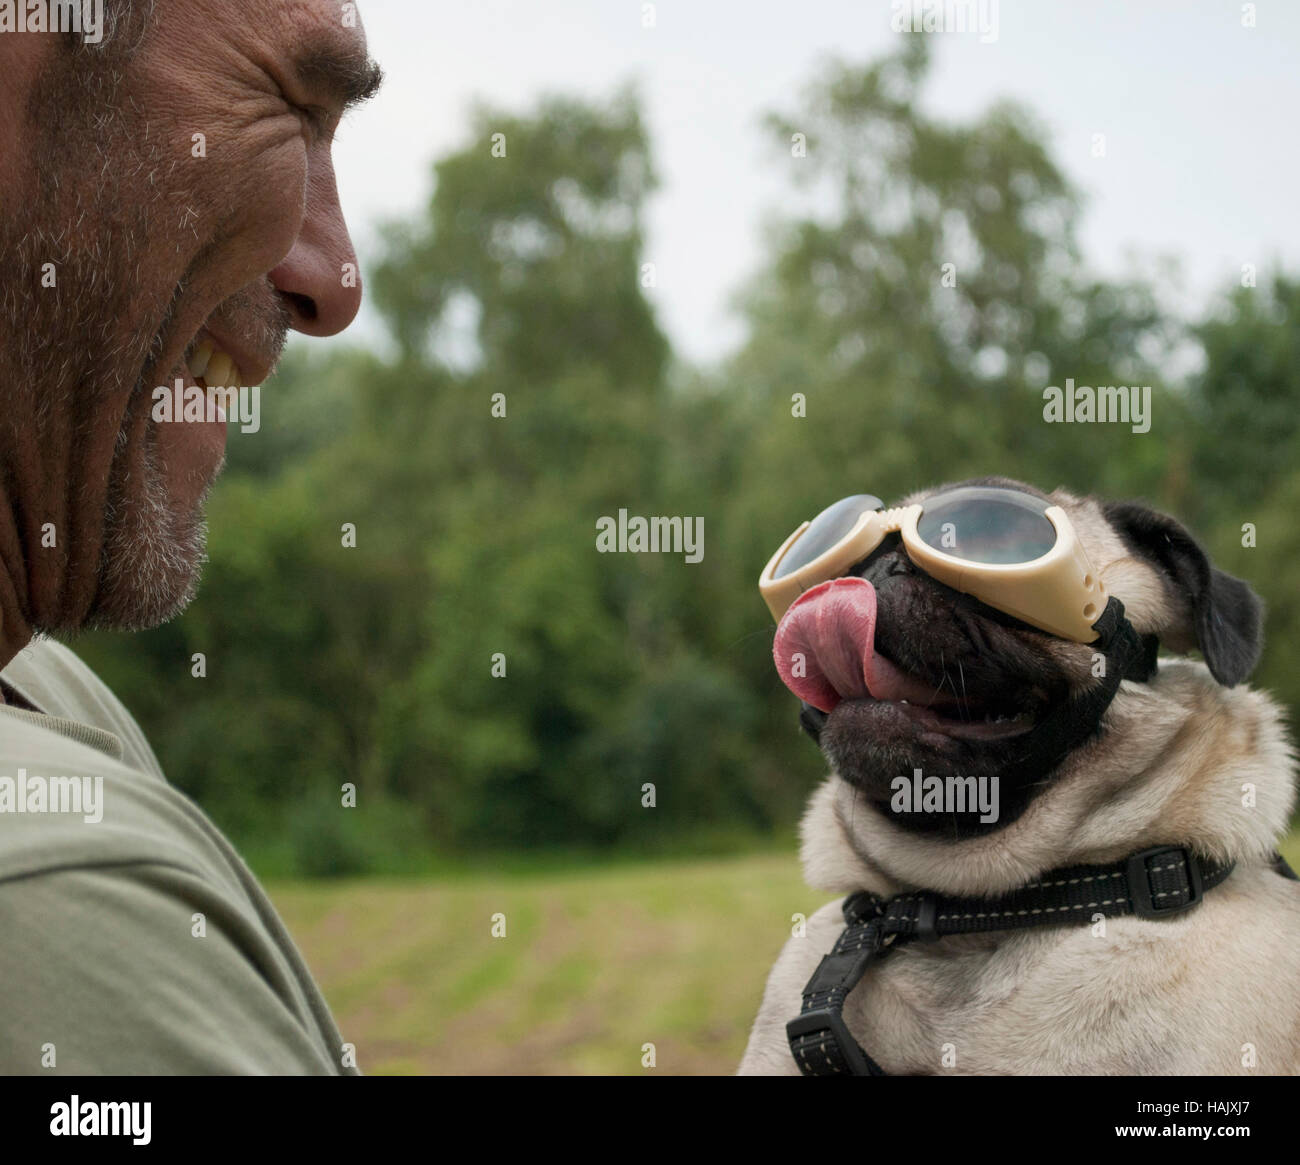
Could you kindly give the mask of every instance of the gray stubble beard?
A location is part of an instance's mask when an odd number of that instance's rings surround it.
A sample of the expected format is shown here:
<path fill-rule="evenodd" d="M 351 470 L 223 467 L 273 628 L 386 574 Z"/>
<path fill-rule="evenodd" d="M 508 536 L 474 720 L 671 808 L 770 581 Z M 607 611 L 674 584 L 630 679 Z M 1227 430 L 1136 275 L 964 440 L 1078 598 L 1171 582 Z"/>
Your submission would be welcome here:
<path fill-rule="evenodd" d="M 66 634 L 89 627 L 137 630 L 154 627 L 178 615 L 194 597 L 205 555 L 206 527 L 202 511 L 212 482 L 186 513 L 176 513 L 156 447 L 154 421 L 136 417 L 150 399 L 140 371 L 160 354 L 160 335 L 147 322 L 169 312 L 143 310 L 130 278 L 149 260 L 145 248 L 164 237 L 156 228 L 166 216 L 167 193 L 152 178 L 168 171 L 156 145 L 142 146 L 140 133 L 120 102 L 124 66 L 120 57 L 79 52 L 66 57 L 42 81 L 30 107 L 29 127 L 37 136 L 34 211 L 23 221 L 0 222 L 0 251 L 10 259 L 8 278 L 0 270 L 0 333 L 6 334 L 11 375 L 4 427 L 30 426 L 36 442 L 73 440 L 66 463 L 73 474 L 84 462 L 77 452 L 88 444 L 88 426 L 122 413 L 107 481 L 94 596 L 88 610 L 58 599 L 46 610 L 28 612 L 35 631 Z M 57 287 L 42 288 L 42 270 L 53 262 Z M 70 507 L 86 483 L 67 481 Z M 128 407 L 112 406 L 128 393 Z M 10 506 L 23 506 L 24 498 L 9 498 Z M 130 448 L 133 418 L 137 449 Z"/>

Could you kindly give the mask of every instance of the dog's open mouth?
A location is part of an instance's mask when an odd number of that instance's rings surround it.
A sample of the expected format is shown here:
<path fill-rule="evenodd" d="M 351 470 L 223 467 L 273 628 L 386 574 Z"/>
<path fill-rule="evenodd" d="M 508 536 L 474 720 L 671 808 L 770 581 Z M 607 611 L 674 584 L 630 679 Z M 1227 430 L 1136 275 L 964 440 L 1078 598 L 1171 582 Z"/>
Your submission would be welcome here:
<path fill-rule="evenodd" d="M 908 727 L 918 735 L 933 734 L 968 741 L 996 741 L 1029 732 L 1048 700 L 1044 693 L 1015 683 L 982 685 L 981 690 L 968 690 L 964 680 L 944 673 L 938 681 L 910 674 L 882 654 L 876 644 L 876 592 L 870 581 L 851 576 L 819 584 L 801 595 L 781 619 L 774 645 L 774 658 L 783 682 L 801 699 L 826 713 L 849 701 L 890 706 L 876 709 L 902 728 Z"/>
<path fill-rule="evenodd" d="M 1009 707 L 995 707 L 973 701 L 949 705 L 918 705 L 906 700 L 894 702 L 878 700 L 872 697 L 874 703 L 893 703 L 899 714 L 907 717 L 920 733 L 929 732 L 962 739 L 986 741 L 1002 739 L 1019 735 L 1032 729 L 1036 720 L 1032 713 Z"/>

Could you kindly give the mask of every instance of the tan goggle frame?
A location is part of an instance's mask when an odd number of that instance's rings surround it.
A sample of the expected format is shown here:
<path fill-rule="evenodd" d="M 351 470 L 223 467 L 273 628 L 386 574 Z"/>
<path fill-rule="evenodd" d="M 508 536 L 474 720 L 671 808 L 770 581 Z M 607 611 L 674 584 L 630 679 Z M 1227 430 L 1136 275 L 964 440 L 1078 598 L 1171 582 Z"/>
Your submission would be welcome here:
<path fill-rule="evenodd" d="M 1057 533 L 1057 541 L 1047 554 L 1027 563 L 987 564 L 972 562 L 933 548 L 920 538 L 917 526 L 925 505 L 921 503 L 863 514 L 845 537 L 821 555 L 786 576 L 773 577 L 785 557 L 811 523 L 804 521 L 785 541 L 769 561 L 758 582 L 761 595 L 778 623 L 801 593 L 820 583 L 845 576 L 889 535 L 897 531 L 912 562 L 935 580 L 1048 633 L 1080 643 L 1089 643 L 1099 637 L 1093 625 L 1105 609 L 1108 601 L 1105 587 L 1091 565 L 1065 512 L 1056 505 L 1044 511 Z"/>

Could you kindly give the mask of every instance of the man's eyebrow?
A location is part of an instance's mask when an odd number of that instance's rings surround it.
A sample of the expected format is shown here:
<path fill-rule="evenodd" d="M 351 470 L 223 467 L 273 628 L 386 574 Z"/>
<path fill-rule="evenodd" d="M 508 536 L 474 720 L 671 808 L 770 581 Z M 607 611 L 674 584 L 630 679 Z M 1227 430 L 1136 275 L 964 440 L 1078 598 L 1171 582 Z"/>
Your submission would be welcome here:
<path fill-rule="evenodd" d="M 342 112 L 375 96 L 384 81 L 383 71 L 362 49 L 341 46 L 331 40 L 305 46 L 293 59 L 292 64 L 303 84 L 326 97 Z"/>

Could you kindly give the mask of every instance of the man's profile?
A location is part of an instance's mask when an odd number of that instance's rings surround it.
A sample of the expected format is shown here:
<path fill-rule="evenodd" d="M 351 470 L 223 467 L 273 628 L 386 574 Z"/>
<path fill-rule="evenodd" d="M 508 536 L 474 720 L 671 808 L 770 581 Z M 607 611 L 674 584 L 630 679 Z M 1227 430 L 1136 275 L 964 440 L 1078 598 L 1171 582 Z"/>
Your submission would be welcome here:
<path fill-rule="evenodd" d="M 372 95 L 380 84 L 353 6 L 330 0 L 105 0 L 101 38 L 49 31 L 0 31 L 0 442 L 0 977 L 6 1009 L 0 1029 L 0 1072 L 9 1074 L 356 1073 L 355 1062 L 310 974 L 253 875 L 202 811 L 169 784 L 138 727 L 115 697 L 68 649 L 52 641 L 88 628 L 144 630 L 173 618 L 193 598 L 204 556 L 204 501 L 225 459 L 226 423 L 208 403 L 262 382 L 275 365 L 290 329 L 321 337 L 347 328 L 361 302 L 355 257 L 338 199 L 331 159 L 332 134 L 347 107 Z M 200 407 L 169 424 L 154 419 L 155 390 L 177 385 Z"/>

